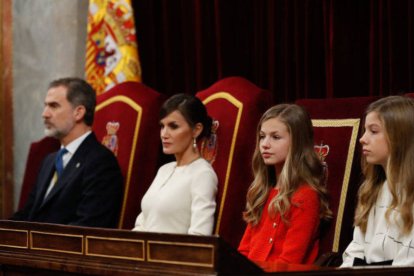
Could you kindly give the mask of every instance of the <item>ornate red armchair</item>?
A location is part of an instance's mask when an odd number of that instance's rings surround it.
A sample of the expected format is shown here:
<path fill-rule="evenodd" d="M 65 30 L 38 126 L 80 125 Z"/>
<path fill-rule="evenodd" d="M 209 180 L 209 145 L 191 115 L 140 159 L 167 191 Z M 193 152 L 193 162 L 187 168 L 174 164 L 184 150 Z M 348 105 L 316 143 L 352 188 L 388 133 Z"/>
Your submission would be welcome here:
<path fill-rule="evenodd" d="M 242 212 L 245 206 L 247 190 L 252 180 L 251 167 L 251 161 L 255 146 L 255 136 L 257 124 L 261 116 L 270 103 L 270 94 L 244 79 L 239 77 L 230 77 L 217 82 L 210 87 L 196 94 L 206 106 L 209 114 L 216 122 L 216 128 L 215 132 L 216 138 L 214 145 L 201 145 L 203 155 L 207 159 L 213 160 L 213 166 L 218 176 L 219 182 L 218 190 L 215 233 L 221 236 L 234 247 L 237 247 L 246 225 L 242 218 Z"/>
<path fill-rule="evenodd" d="M 359 97 L 357 98 L 317 99 L 300 99 L 296 101 L 297 104 L 305 107 L 311 116 L 314 128 L 315 150 L 319 153 L 321 158 L 326 162 L 328 175 L 327 180 L 327 187 L 330 194 L 330 206 L 334 216 L 331 222 L 322 226 L 320 252 L 322 254 L 329 252 L 342 253 L 352 239 L 354 213 L 357 201 L 357 192 L 361 182 L 360 153 L 359 139 L 362 126 L 362 121 L 366 107 L 372 102 L 378 98 L 374 97 Z M 338 263 L 326 264 L 327 265 L 338 265 Z"/>
<path fill-rule="evenodd" d="M 159 151 L 159 140 L 158 113 L 164 98 L 157 92 L 141 83 L 131 82 L 127 82 L 118 85 L 111 89 L 107 92 L 98 96 L 93 128 L 98 139 L 105 145 L 114 152 L 120 165 L 124 179 L 124 197 L 120 217 L 119 228 L 130 229 L 133 227 L 135 219 L 140 211 L 140 205 L 141 199 L 149 186 L 156 173 Z"/>

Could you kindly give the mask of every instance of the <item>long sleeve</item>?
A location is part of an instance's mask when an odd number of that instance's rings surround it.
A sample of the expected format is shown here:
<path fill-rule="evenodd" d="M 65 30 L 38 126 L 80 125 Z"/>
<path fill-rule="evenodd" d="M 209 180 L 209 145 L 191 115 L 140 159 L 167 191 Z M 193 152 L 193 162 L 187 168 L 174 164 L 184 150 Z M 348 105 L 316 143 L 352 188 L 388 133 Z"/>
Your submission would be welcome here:
<path fill-rule="evenodd" d="M 76 217 L 67 224 L 84 226 L 105 227 L 116 227 L 118 222 L 122 196 L 122 176 L 117 162 L 112 153 L 106 153 L 97 157 L 93 163 L 92 161 L 85 171 L 89 172 L 93 171 L 93 173 L 88 173 L 82 181 L 84 186 L 76 212 Z"/>
<path fill-rule="evenodd" d="M 144 215 L 142 212 L 137 216 L 134 227 L 132 230 L 135 231 L 145 231 L 144 226 L 143 228 L 144 222 Z"/>
<path fill-rule="evenodd" d="M 214 217 L 216 206 L 217 176 L 209 163 L 203 159 L 199 159 L 185 166 L 176 166 L 176 162 L 171 162 L 160 167 L 154 180 L 141 201 L 141 214 L 137 217 L 134 230 L 141 231 L 168 233 L 204 235 L 211 235 L 213 231 L 214 221 Z"/>
<path fill-rule="evenodd" d="M 248 257 L 250 249 L 251 231 L 251 227 L 252 226 L 248 225 L 247 226 L 244 233 L 239 245 L 238 250 L 241 254 L 247 257 Z"/>
<path fill-rule="evenodd" d="M 203 235 L 210 235 L 213 233 L 214 221 L 214 216 L 216 208 L 217 177 L 213 171 L 209 170 L 205 170 L 192 179 L 191 188 L 191 217 L 190 226 L 188 230 L 188 234 Z"/>
<path fill-rule="evenodd" d="M 287 222 L 282 221 L 280 214 L 272 215 L 268 212 L 269 205 L 272 200 L 277 194 L 277 190 L 272 190 L 263 209 L 262 215 L 258 224 L 254 226 L 248 225 L 241 241 L 238 249 L 240 253 L 255 261 L 264 261 L 294 263 L 298 264 L 303 263 L 309 264 L 314 262 L 317 256 L 318 252 L 319 241 L 318 237 L 319 231 L 319 215 L 320 203 L 318 193 L 307 185 L 302 185 L 293 195 L 291 201 L 291 206 L 286 215 Z"/>
<path fill-rule="evenodd" d="M 319 223 L 319 215 L 320 203 L 319 198 L 316 192 L 310 189 L 306 190 L 302 190 L 302 192 L 292 199 L 291 212 L 291 216 L 289 219 L 289 224 L 283 244 L 282 250 L 279 256 L 276 260 L 288 263 L 295 263 L 297 264 L 305 262 L 308 255 L 313 253 L 313 258 L 316 258 L 316 252 L 311 252 L 316 238 L 318 233 Z"/>
<path fill-rule="evenodd" d="M 55 154 L 48 155 L 43 162 L 36 180 L 35 186 L 23 211 L 12 218 L 38 222 L 65 224 L 81 226 L 98 227 L 116 227 L 119 219 L 119 214 L 122 201 L 123 180 L 121 171 L 116 158 L 111 151 L 99 143 L 93 133 L 88 132 L 73 141 L 66 147 L 72 154 L 61 175 L 45 199 L 44 194 L 50 184 L 54 169 Z"/>
<path fill-rule="evenodd" d="M 36 196 L 41 194 L 41 186 L 39 182 L 39 180 L 40 176 L 38 175 L 35 180 L 35 184 L 30 192 L 28 197 L 23 207 L 15 213 L 14 213 L 10 219 L 12 220 L 25 221 L 29 221 L 30 219 L 30 213 L 35 209 L 36 201 Z M 52 153 L 45 157 L 45 158 L 42 162 L 40 167 L 39 172 L 46 172 L 51 170 L 49 165 L 52 159 L 55 159 L 51 156 L 55 156 Z"/>
<path fill-rule="evenodd" d="M 409 234 L 402 233 L 402 228 L 403 222 L 401 216 L 397 208 L 392 209 L 387 220 L 386 213 L 390 208 L 392 200 L 391 192 L 389 190 L 387 182 L 384 182 L 379 193 L 375 203 L 371 208 L 369 212 L 365 233 L 362 233 L 359 227 L 355 227 L 353 239 L 343 254 L 343 263 L 340 267 L 348 267 L 353 266 L 355 258 L 365 259 L 366 263 L 373 264 L 380 262 L 392 262 L 393 266 L 406 265 L 414 265 L 414 227 Z"/>
<path fill-rule="evenodd" d="M 353 235 L 353 239 L 346 249 L 343 254 L 343 262 L 341 266 L 342 267 L 352 267 L 353 265 L 354 259 L 357 258 L 364 259 L 364 236 L 362 232 L 358 226 L 354 229 Z"/>
<path fill-rule="evenodd" d="M 399 248 L 395 257 L 392 264 L 394 266 L 414 266 L 414 226 L 410 234 L 410 235 L 405 238 L 403 243 L 401 247 Z"/>

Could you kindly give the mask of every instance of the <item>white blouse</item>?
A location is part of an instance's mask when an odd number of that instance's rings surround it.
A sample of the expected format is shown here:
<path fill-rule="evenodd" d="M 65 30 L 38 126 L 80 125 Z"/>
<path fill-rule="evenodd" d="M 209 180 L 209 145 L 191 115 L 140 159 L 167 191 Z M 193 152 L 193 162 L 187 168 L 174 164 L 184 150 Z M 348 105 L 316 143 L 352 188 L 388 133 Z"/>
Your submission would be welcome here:
<path fill-rule="evenodd" d="M 138 216 L 135 223 L 134 231 L 140 231 L 203 235 L 211 235 L 213 231 L 214 221 L 214 216 L 216 207 L 217 177 L 212 167 L 206 160 L 200 158 L 187 165 L 177 167 L 175 162 L 167 163 L 159 169 L 153 182 L 141 201 L 141 212 Z"/>
<path fill-rule="evenodd" d="M 391 212 L 389 222 L 385 219 L 385 214 L 392 200 L 391 194 L 389 190 L 387 182 L 384 182 L 378 196 L 377 202 L 370 211 L 368 219 L 366 233 L 364 234 L 359 227 L 355 227 L 353 236 L 353 240 L 346 249 L 343 255 L 343 263 L 340 267 L 349 267 L 353 265 L 354 258 L 366 259 L 366 263 L 380 262 L 393 260 L 392 265 L 401 266 L 405 266 L 414 265 L 414 226 L 411 232 L 407 235 L 402 234 L 398 225 L 402 226 L 402 221 L 399 213 L 396 209 Z"/>

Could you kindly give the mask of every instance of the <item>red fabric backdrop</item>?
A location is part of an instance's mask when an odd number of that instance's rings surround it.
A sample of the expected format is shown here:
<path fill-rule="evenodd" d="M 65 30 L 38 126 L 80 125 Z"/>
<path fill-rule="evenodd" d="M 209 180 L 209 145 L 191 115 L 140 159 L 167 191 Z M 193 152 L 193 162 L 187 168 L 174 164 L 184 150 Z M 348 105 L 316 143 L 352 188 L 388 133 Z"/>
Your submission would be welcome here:
<path fill-rule="evenodd" d="M 299 98 L 323 98 L 397 94 L 414 90 L 414 2 L 410 0 L 346 0 L 270 0 L 266 1 L 246 0 L 167 0 L 133 0 L 144 82 L 161 93 L 172 94 L 179 92 L 194 93 L 225 77 L 236 75 L 244 77 L 261 87 L 273 91 L 274 102 L 293 101 Z"/>

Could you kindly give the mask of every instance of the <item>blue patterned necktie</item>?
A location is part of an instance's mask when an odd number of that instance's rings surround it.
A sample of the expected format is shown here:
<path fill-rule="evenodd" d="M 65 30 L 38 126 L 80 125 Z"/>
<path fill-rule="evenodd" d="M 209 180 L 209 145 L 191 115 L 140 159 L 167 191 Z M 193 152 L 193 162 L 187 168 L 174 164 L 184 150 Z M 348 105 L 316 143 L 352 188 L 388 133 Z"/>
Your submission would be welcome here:
<path fill-rule="evenodd" d="M 65 148 L 61 148 L 58 152 L 56 156 L 55 162 L 55 166 L 58 178 L 60 177 L 62 173 L 64 168 L 63 165 L 63 155 L 67 153 L 69 151 Z"/>

